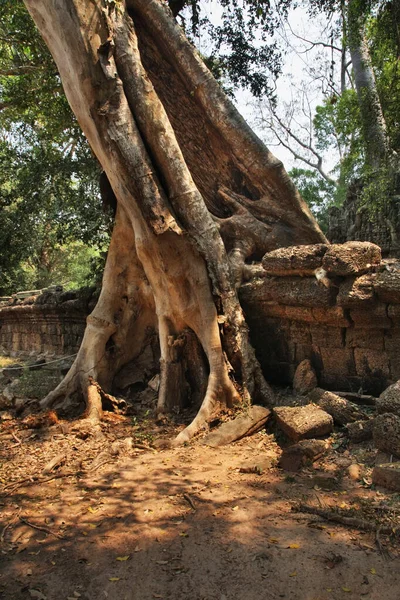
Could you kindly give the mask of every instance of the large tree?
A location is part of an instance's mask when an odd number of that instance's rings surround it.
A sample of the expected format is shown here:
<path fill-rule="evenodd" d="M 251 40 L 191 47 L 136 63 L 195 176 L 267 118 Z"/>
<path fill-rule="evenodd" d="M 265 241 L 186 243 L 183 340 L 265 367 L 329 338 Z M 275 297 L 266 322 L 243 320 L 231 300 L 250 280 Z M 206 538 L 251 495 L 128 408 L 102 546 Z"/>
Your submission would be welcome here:
<path fill-rule="evenodd" d="M 325 238 L 280 163 L 250 130 L 220 88 L 177 23 L 164 0 L 24 0 L 55 60 L 67 98 L 119 201 L 98 305 L 88 318 L 86 332 L 75 363 L 62 383 L 43 402 L 43 406 L 69 402 L 74 393 L 84 393 L 91 417 L 101 412 L 99 388 L 110 389 L 115 374 L 128 362 L 140 356 L 157 334 L 160 342 L 160 369 L 159 412 L 182 406 L 187 394 L 200 406 L 196 418 L 176 439 L 182 444 L 203 427 L 219 404 L 252 399 L 271 403 L 272 397 L 250 343 L 248 328 L 236 292 L 243 278 L 255 271 L 251 263 L 260 260 L 265 251 L 294 244 L 322 242 Z"/>

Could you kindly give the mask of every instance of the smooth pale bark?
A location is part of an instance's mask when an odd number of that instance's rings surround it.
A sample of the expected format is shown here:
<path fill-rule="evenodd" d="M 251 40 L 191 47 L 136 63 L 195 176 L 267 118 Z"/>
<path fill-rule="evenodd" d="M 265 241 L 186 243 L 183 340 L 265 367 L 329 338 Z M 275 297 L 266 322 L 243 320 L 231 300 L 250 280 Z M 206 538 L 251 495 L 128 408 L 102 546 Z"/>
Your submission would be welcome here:
<path fill-rule="evenodd" d="M 272 394 L 263 376 L 249 339 L 249 332 L 236 292 L 245 271 L 268 250 L 284 245 L 325 241 L 319 229 L 281 165 L 250 130 L 213 79 L 161 0 L 128 0 L 129 13 L 123 2 L 111 3 L 94 0 L 24 0 L 55 60 L 68 100 L 110 182 L 119 204 L 99 302 L 90 316 L 82 346 L 73 367 L 59 387 L 42 402 L 45 407 L 82 390 L 90 402 L 94 380 L 109 390 L 116 371 L 141 353 L 157 331 L 161 343 L 159 411 L 180 407 L 189 388 L 191 397 L 205 390 L 196 419 L 178 436 L 177 443 L 183 443 L 204 426 L 221 404 L 229 404 L 240 399 L 272 402 Z"/>
<path fill-rule="evenodd" d="M 378 93 L 365 33 L 365 16 L 360 12 L 359 0 L 350 0 L 348 4 L 348 35 L 350 52 L 354 76 L 354 80 L 359 104 L 364 137 L 367 162 L 370 167 L 375 170 L 379 169 L 382 165 L 392 154 L 384 116 Z"/>

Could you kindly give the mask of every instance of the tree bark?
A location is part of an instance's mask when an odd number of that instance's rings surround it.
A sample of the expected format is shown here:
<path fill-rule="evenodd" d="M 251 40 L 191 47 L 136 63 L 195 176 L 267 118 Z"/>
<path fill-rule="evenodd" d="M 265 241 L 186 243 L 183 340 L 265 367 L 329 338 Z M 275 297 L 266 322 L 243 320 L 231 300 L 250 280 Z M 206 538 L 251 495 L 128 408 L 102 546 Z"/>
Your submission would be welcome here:
<path fill-rule="evenodd" d="M 88 401 L 93 380 L 109 390 L 116 372 L 129 361 L 140 355 L 157 331 L 161 354 L 158 411 L 165 411 L 181 404 L 188 389 L 193 397 L 203 388 L 205 392 L 196 419 L 176 438 L 182 444 L 204 426 L 221 404 L 230 404 L 239 400 L 272 402 L 272 394 L 262 374 L 249 339 L 249 332 L 236 292 L 248 264 L 261 258 L 266 251 L 285 245 L 325 241 L 322 233 L 278 160 L 262 144 L 232 106 L 181 31 L 165 3 L 160 0 L 130 0 L 126 3 L 103 0 L 24 0 L 56 62 L 68 100 L 117 197 L 118 208 L 99 301 L 89 319 L 80 352 L 65 380 L 42 403 L 45 407 L 83 391 Z M 193 357 L 190 366 L 186 355 Z"/>
<path fill-rule="evenodd" d="M 390 142 L 387 132 L 386 124 L 379 97 L 365 33 L 365 18 L 359 5 L 359 0 L 349 0 L 347 14 L 347 33 L 356 89 L 360 111 L 363 130 L 367 164 L 374 170 L 378 170 L 391 155 Z"/>

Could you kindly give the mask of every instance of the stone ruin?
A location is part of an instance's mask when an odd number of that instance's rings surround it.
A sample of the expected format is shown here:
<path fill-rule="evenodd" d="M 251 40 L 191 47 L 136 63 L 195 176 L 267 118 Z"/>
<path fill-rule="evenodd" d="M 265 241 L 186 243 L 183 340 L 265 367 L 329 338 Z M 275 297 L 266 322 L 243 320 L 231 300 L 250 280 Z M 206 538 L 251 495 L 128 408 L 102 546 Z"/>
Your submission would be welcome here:
<path fill-rule="evenodd" d="M 400 491 L 400 463 L 392 462 L 392 456 L 400 456 L 400 263 L 395 259 L 382 260 L 380 247 L 368 242 L 348 242 L 343 244 L 322 244 L 282 248 L 268 253 L 262 258 L 263 272 L 256 268 L 257 276 L 243 284 L 239 290 L 240 298 L 251 332 L 252 341 L 267 380 L 280 385 L 293 386 L 297 397 L 294 406 L 277 406 L 273 411 L 275 424 L 291 442 L 283 451 L 279 464 L 284 470 L 295 471 L 316 461 L 329 450 L 329 443 L 320 437 L 331 435 L 333 428 L 345 428 L 347 438 L 355 444 L 370 439 L 381 453 L 372 477 L 374 483 Z M 84 333 L 86 318 L 97 301 L 93 288 L 76 292 L 44 292 L 36 296 L 11 298 L 0 303 L 0 351 L 15 356 L 22 354 L 64 356 L 76 353 Z M 156 397 L 154 369 L 147 369 L 149 360 L 155 362 L 151 352 L 142 365 L 126 366 L 120 372 L 120 389 L 139 382 Z M 263 427 L 272 412 L 267 409 L 254 406 L 253 411 L 261 410 L 262 414 L 255 420 L 248 415 L 226 432 L 211 433 L 204 441 L 212 445 L 221 444 L 220 439 L 237 439 L 239 424 L 246 435 L 261 423 Z M 15 398 L 8 406 L 17 405 Z"/>
<path fill-rule="evenodd" d="M 265 255 L 263 261 L 265 277 L 245 283 L 240 290 L 240 297 L 252 334 L 252 340 L 267 379 L 275 383 L 291 385 L 297 367 L 305 358 L 310 360 L 321 386 L 329 390 L 360 391 L 377 395 L 390 384 L 400 379 L 400 263 L 393 259 L 382 260 L 379 246 L 366 242 L 350 242 L 343 244 L 302 246 L 278 249 Z"/>
<path fill-rule="evenodd" d="M 239 290 L 241 302 L 251 329 L 251 337 L 267 380 L 277 384 L 291 385 L 297 367 L 305 359 L 310 360 L 320 385 L 326 389 L 368 393 L 378 395 L 389 385 L 400 379 L 400 263 L 393 259 L 382 260 L 379 246 L 366 242 L 349 242 L 344 244 L 300 246 L 279 249 L 268 253 L 263 257 L 264 276 L 255 278 L 243 284 Z M 75 292 L 45 291 L 37 296 L 22 298 L 15 297 L 0 304 L 0 351 L 7 354 L 43 354 L 61 356 L 77 352 L 85 329 L 86 318 L 96 302 L 96 294 L 92 288 Z"/>

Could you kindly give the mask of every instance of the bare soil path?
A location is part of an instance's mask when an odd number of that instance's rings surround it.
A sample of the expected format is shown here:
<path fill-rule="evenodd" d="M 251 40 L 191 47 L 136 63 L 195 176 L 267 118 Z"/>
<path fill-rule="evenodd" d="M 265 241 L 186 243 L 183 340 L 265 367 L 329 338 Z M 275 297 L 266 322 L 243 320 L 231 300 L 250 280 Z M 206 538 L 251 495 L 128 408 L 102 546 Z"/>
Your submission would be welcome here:
<path fill-rule="evenodd" d="M 0 498 L 0 597 L 6 600 L 57 600 L 61 599 L 110 600 L 258 600 L 262 599 L 313 600 L 337 600 L 341 599 L 400 600 L 400 561 L 396 535 L 388 537 L 365 533 L 324 521 L 319 517 L 292 510 L 301 501 L 318 507 L 349 509 L 354 515 L 397 527 L 400 510 L 399 496 L 368 487 L 368 466 L 363 465 L 365 481 L 354 481 L 345 475 L 344 465 L 356 460 L 356 456 L 336 455 L 292 477 L 274 467 L 279 451 L 273 436 L 263 432 L 219 450 L 203 447 L 200 439 L 185 448 L 160 450 L 145 449 L 148 438 L 173 437 L 172 426 L 158 426 L 150 421 L 142 429 L 129 418 L 109 415 L 96 432 L 83 421 L 73 423 L 57 422 L 50 416 L 40 422 L 35 415 L 19 421 L 2 421 L 0 429 L 0 475 L 2 488 Z M 53 457 L 59 460 L 51 472 L 42 473 Z M 368 448 L 356 449 L 357 457 L 368 456 Z"/>

